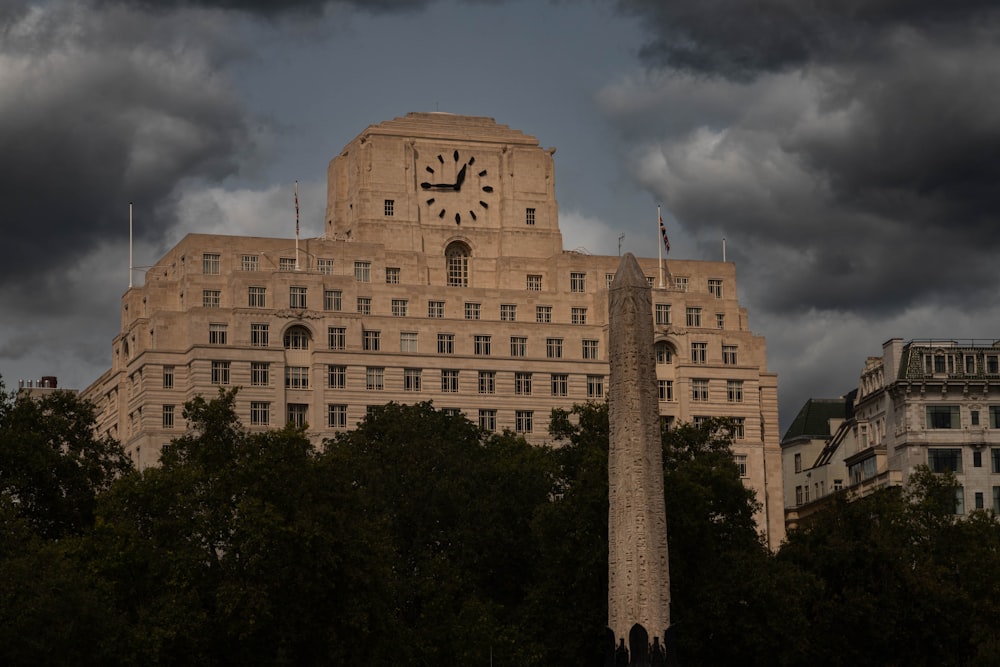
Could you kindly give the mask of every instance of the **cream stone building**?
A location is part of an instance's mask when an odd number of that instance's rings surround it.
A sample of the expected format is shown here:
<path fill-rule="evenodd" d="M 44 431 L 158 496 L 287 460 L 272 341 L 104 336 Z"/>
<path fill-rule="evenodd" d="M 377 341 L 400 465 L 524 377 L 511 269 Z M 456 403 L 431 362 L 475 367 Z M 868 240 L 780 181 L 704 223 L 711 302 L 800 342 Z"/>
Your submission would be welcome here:
<path fill-rule="evenodd" d="M 436 113 L 414 113 L 364 129 L 329 165 L 325 236 L 308 240 L 190 234 L 146 272 L 144 285 L 129 289 L 122 299 L 121 332 L 114 338 L 112 367 L 84 392 L 100 409 L 100 428 L 118 437 L 141 467 L 156 464 L 160 448 L 184 428 L 180 406 L 196 395 L 213 396 L 220 387 L 239 387 L 238 408 L 243 422 L 252 429 L 303 423 L 316 441 L 357 424 L 371 407 L 391 402 L 433 401 L 436 407 L 462 412 L 485 429 L 515 431 L 534 443 L 547 443 L 550 409 L 605 399 L 609 370 L 607 358 L 608 288 L 620 258 L 563 250 L 555 194 L 554 149 L 543 149 L 533 137 L 486 118 Z M 763 506 L 758 522 L 775 549 L 784 535 L 776 375 L 767 370 L 765 339 L 753 334 L 737 297 L 735 265 L 728 262 L 639 260 L 652 288 L 660 414 L 668 421 L 696 421 L 713 415 L 736 418 L 736 459 Z"/>

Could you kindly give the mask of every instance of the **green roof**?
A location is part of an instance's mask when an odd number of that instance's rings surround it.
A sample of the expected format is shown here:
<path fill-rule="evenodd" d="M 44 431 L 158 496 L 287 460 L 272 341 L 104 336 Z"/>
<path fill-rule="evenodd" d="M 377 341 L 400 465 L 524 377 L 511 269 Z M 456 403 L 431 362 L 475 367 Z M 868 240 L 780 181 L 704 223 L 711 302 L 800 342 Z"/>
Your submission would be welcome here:
<path fill-rule="evenodd" d="M 824 439 L 831 437 L 830 424 L 830 418 L 844 419 L 849 418 L 853 411 L 853 402 L 856 394 L 856 390 L 843 397 L 832 399 L 811 399 L 807 400 L 786 432 L 782 439 L 782 443 L 801 437 Z"/>

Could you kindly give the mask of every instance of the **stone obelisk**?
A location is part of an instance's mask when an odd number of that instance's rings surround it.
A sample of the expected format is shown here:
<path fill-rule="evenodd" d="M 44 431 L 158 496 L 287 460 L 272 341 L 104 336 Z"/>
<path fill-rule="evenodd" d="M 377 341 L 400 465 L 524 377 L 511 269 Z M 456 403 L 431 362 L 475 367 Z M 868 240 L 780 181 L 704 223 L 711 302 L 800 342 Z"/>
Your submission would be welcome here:
<path fill-rule="evenodd" d="M 646 646 L 632 646 L 629 638 L 638 623 L 647 634 L 650 643 L 658 637 L 661 646 L 670 623 L 668 556 L 658 401 L 655 372 L 651 291 L 635 257 L 629 253 L 622 258 L 610 288 L 609 303 L 609 348 L 610 370 L 609 401 L 610 442 L 609 457 L 609 573 L 608 627 L 620 642 L 623 637 L 632 656 L 646 653 Z"/>

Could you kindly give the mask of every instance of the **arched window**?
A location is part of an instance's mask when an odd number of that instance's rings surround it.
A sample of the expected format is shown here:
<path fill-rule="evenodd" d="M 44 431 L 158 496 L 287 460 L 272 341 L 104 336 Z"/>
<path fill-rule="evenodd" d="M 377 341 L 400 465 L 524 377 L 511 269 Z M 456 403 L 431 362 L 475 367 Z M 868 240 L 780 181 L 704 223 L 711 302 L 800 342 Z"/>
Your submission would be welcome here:
<path fill-rule="evenodd" d="M 673 356 L 673 349 L 669 343 L 662 341 L 655 343 L 655 348 L 656 364 L 672 364 Z"/>
<path fill-rule="evenodd" d="M 448 286 L 453 286 L 468 287 L 468 267 L 469 257 L 471 253 L 469 247 L 464 243 L 460 241 L 455 241 L 447 246 L 445 253 L 447 268 L 447 282 Z"/>
<path fill-rule="evenodd" d="M 309 349 L 309 345 L 310 337 L 309 332 L 305 327 L 299 326 L 292 326 L 284 333 L 284 345 L 285 349 Z"/>

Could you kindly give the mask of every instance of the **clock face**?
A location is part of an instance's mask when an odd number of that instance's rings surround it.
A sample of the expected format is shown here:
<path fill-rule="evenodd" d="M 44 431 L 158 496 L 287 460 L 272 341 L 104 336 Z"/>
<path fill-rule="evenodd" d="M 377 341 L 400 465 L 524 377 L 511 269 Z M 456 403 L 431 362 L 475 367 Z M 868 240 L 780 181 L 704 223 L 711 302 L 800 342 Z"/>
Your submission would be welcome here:
<path fill-rule="evenodd" d="M 491 175 L 483 164 L 477 164 L 475 155 L 464 155 L 457 149 L 450 153 L 444 152 L 438 154 L 425 165 L 421 176 L 425 179 L 418 185 L 431 214 L 441 219 L 454 220 L 455 224 L 460 225 L 464 222 L 476 222 L 489 208 L 488 200 L 494 191 L 494 187 L 490 183 Z"/>

